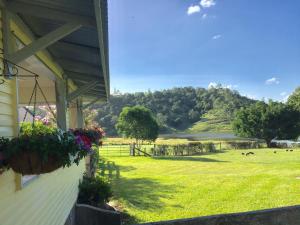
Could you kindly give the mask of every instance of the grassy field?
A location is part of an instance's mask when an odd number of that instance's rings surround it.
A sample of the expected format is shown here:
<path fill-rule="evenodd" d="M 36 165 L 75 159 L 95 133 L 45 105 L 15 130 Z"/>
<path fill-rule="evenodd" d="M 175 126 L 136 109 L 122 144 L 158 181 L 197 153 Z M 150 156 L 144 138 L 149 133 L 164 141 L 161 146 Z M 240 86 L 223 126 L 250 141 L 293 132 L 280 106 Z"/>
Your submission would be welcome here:
<path fill-rule="evenodd" d="M 107 157 L 101 160 L 101 174 L 111 178 L 116 202 L 134 218 L 130 223 L 175 219 L 223 213 L 237 212 L 269 208 L 283 206 L 300 204 L 300 149 L 289 152 L 279 150 L 275 153 L 270 149 L 253 150 L 256 155 L 250 156 L 241 155 L 242 151 L 231 150 L 221 153 L 190 157 L 149 158 L 143 157 Z"/>
<path fill-rule="evenodd" d="M 193 126 L 186 130 L 186 133 L 195 133 L 210 132 L 215 133 L 213 132 L 224 133 L 233 133 L 232 127 L 228 118 L 224 118 L 224 114 L 220 115 L 213 111 L 210 111 L 202 116 L 201 120 L 195 123 Z"/>

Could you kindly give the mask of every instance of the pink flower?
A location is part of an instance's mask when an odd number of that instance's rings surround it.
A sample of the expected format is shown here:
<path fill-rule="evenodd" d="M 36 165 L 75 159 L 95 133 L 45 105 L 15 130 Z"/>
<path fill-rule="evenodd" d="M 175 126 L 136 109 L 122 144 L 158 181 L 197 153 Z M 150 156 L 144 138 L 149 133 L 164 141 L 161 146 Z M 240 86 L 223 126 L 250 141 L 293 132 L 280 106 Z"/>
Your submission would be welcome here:
<path fill-rule="evenodd" d="M 46 117 L 41 120 L 44 125 L 50 125 L 50 120 Z"/>

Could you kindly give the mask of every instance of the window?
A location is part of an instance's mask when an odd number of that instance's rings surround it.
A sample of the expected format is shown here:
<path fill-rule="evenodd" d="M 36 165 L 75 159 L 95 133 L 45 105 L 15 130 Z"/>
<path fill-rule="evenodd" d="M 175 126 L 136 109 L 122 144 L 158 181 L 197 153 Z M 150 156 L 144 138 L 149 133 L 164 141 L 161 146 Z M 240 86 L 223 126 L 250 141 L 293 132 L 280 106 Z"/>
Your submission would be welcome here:
<path fill-rule="evenodd" d="M 21 188 L 23 188 L 33 181 L 40 176 L 36 175 L 24 175 L 26 176 L 21 176 Z"/>

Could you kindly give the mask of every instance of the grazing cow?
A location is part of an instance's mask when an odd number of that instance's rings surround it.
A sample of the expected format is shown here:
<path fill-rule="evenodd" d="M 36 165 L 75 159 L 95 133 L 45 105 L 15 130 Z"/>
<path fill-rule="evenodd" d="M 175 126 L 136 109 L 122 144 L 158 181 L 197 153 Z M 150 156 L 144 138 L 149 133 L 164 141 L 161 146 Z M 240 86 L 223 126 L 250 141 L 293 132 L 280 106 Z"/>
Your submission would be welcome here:
<path fill-rule="evenodd" d="M 286 149 L 286 153 L 287 152 L 290 150 Z"/>
<path fill-rule="evenodd" d="M 290 148 L 290 152 L 293 152 L 292 148 L 291 150 Z"/>
<path fill-rule="evenodd" d="M 278 151 L 274 151 L 274 154 L 278 153 L 276 152 Z"/>
<path fill-rule="evenodd" d="M 245 155 L 245 153 L 242 153 L 242 155 Z"/>

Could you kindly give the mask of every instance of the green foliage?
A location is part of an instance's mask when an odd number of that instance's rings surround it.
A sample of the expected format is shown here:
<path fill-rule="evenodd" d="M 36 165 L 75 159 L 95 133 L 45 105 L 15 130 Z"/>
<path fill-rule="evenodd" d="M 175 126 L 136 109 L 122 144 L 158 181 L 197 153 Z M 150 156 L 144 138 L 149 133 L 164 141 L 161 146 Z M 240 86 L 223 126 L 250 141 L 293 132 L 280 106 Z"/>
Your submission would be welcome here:
<path fill-rule="evenodd" d="M 80 160 L 87 155 L 87 151 L 80 149 L 75 140 L 75 135 L 71 132 L 63 132 L 55 128 L 44 125 L 37 121 L 33 127 L 31 123 L 23 123 L 21 131 L 19 137 L 12 138 L 10 141 L 2 145 L 3 152 L 7 158 L 13 157 L 17 155 L 22 152 L 37 152 L 42 160 L 47 161 L 49 156 L 53 156 L 57 158 L 63 166 L 71 166 L 73 162 L 79 165 Z"/>
<path fill-rule="evenodd" d="M 212 109 L 207 113 L 203 114 L 201 120 L 194 124 L 191 128 L 187 129 L 187 132 L 190 133 L 212 132 L 219 132 L 217 133 L 223 132 L 221 133 L 226 132 L 230 133 L 232 132 L 231 119 L 229 119 L 223 111 L 216 109 Z"/>
<path fill-rule="evenodd" d="M 135 106 L 133 107 L 124 107 L 121 113 L 120 114 L 116 127 L 120 134 L 123 135 L 128 138 L 133 138 L 137 140 L 137 141 L 140 140 L 144 141 L 145 140 L 154 141 L 157 139 L 158 135 L 158 131 L 159 127 L 157 122 L 153 116 L 150 110 L 142 106 Z"/>
<path fill-rule="evenodd" d="M 51 126 L 47 126 L 43 124 L 43 123 L 39 121 L 35 121 L 34 125 L 30 122 L 23 122 L 21 125 L 20 130 L 20 134 L 24 136 L 42 135 L 48 135 L 46 134 L 52 135 L 56 133 L 57 133 L 57 128 Z"/>
<path fill-rule="evenodd" d="M 289 105 L 295 109 L 299 111 L 300 111 L 300 87 L 298 87 L 289 97 L 287 102 L 288 104 Z"/>
<path fill-rule="evenodd" d="M 87 204 L 98 207 L 98 206 L 102 206 L 104 203 L 108 202 L 109 198 L 112 197 L 112 191 L 110 186 L 108 182 L 103 179 L 105 178 L 97 177 L 92 177 L 84 176 L 82 180 L 80 181 L 79 186 L 78 203 L 81 204 Z"/>
<path fill-rule="evenodd" d="M 271 140 L 275 138 L 280 139 L 295 139 L 299 136 L 300 132 L 300 112 L 287 105 L 280 103 L 270 102 L 267 104 L 263 102 L 259 102 L 246 108 L 244 108 L 238 111 L 235 118 L 233 122 L 233 128 L 236 134 L 242 137 L 257 138 L 265 140 L 269 147 Z"/>
<path fill-rule="evenodd" d="M 110 97 L 110 101 L 105 104 L 96 104 L 85 113 L 94 115 L 94 121 L 100 124 L 102 128 L 106 131 L 108 136 L 117 136 L 117 131 L 115 128 L 118 116 L 124 107 L 140 105 L 150 109 L 153 114 L 157 119 L 160 129 L 160 133 L 170 133 L 185 130 L 193 124 L 203 118 L 203 115 L 213 109 L 220 112 L 226 120 L 231 121 L 236 110 L 244 106 L 254 103 L 255 101 L 242 96 L 238 92 L 223 88 L 213 88 L 207 89 L 201 88 L 186 87 L 182 88 L 174 88 L 166 90 L 151 92 L 142 92 L 131 94 L 128 93 Z"/>
<path fill-rule="evenodd" d="M 0 175 L 2 171 L 3 173 L 3 170 L 7 168 L 6 157 L 4 152 L 7 147 L 9 143 L 9 139 L 7 138 L 5 138 L 1 137 L 0 140 Z"/>

